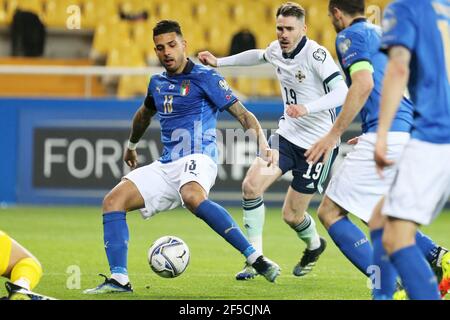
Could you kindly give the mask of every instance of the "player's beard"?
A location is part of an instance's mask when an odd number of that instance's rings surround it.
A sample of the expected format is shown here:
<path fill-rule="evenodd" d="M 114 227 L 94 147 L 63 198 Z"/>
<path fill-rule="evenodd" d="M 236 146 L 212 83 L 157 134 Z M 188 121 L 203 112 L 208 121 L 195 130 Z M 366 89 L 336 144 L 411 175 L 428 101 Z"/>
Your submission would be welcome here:
<path fill-rule="evenodd" d="M 285 54 L 289 54 L 288 55 L 290 54 L 296 49 L 303 37 L 304 36 L 300 36 L 297 40 L 293 42 L 293 45 L 287 50 L 282 52 Z M 280 44 L 281 46 L 281 43 Z"/>
<path fill-rule="evenodd" d="M 171 73 L 175 73 L 177 71 L 181 64 L 179 61 L 181 59 L 177 59 L 174 57 L 169 59 L 171 60 L 169 62 L 163 59 L 162 63 L 166 70 Z"/>
<path fill-rule="evenodd" d="M 336 32 L 337 33 L 338 33 L 345 29 L 345 28 L 340 26 L 339 20 L 337 20 L 337 19 L 333 17 L 332 19 L 332 23 L 334 28 Z"/>

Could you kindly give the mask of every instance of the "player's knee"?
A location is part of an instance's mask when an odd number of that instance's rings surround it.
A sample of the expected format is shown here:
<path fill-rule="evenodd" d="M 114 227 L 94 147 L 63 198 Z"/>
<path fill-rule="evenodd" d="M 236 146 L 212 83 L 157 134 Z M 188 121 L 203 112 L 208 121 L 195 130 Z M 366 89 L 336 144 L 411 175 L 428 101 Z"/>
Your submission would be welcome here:
<path fill-rule="evenodd" d="M 181 197 L 186 208 L 193 213 L 195 213 L 198 207 L 201 203 L 207 199 L 207 196 L 203 189 L 197 184 L 195 183 L 191 183 L 193 184 L 187 184 L 183 186 L 180 190 Z"/>
<path fill-rule="evenodd" d="M 318 217 L 322 224 L 322 225 L 326 226 L 329 222 L 329 217 L 328 213 L 329 211 L 327 207 L 322 203 L 319 207 L 317 211 Z"/>
<path fill-rule="evenodd" d="M 297 212 L 293 209 L 285 206 L 282 210 L 283 221 L 290 226 L 293 227 L 297 226 L 301 221 L 299 220 L 303 220 L 303 216 L 298 212 Z"/>
<path fill-rule="evenodd" d="M 388 254 L 390 255 L 391 254 L 394 252 L 396 247 L 395 236 L 391 235 L 391 233 L 390 232 L 385 230 L 383 233 L 382 242 L 383 246 Z"/>
<path fill-rule="evenodd" d="M 206 199 L 203 195 L 195 193 L 191 194 L 185 194 L 182 196 L 183 202 L 186 208 L 190 211 L 194 213 L 195 213 L 199 205 Z"/>
<path fill-rule="evenodd" d="M 255 199 L 261 196 L 261 192 L 260 188 L 251 178 L 247 177 L 243 181 L 242 185 L 242 189 L 243 197 L 246 199 Z"/>
<path fill-rule="evenodd" d="M 102 209 L 103 207 L 103 212 L 121 211 L 125 211 L 124 203 L 118 196 L 111 192 L 104 197 L 103 202 Z"/>
<path fill-rule="evenodd" d="M 340 214 L 339 210 L 335 210 L 327 201 L 323 201 L 320 205 L 317 212 L 318 216 L 319 219 L 323 226 L 328 230 L 331 226 L 332 225 L 340 219 L 342 218 L 341 214 Z"/>

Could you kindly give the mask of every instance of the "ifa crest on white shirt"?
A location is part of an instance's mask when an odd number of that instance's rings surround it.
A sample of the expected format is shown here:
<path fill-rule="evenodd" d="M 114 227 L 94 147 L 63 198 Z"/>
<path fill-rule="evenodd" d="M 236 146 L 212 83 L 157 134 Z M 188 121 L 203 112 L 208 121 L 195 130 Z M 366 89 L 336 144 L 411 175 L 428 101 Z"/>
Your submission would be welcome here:
<path fill-rule="evenodd" d="M 296 77 L 295 75 L 296 79 L 300 82 L 298 83 L 302 83 L 306 78 L 306 76 L 302 70 L 299 70 L 296 75 Z"/>

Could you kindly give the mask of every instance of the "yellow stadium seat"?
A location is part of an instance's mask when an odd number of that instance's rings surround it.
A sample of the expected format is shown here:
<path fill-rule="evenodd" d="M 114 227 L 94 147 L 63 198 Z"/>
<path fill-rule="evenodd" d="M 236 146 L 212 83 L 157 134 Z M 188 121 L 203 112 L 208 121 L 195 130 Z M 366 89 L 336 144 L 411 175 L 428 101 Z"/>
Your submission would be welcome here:
<path fill-rule="evenodd" d="M 70 13 L 67 12 L 68 8 L 73 5 L 80 5 L 77 0 L 46 0 L 45 5 L 45 22 L 47 26 L 54 27 L 58 27 L 62 28 L 66 27 L 66 23 Z"/>
<path fill-rule="evenodd" d="M 219 56 L 223 56 L 228 55 L 230 48 L 231 41 L 232 37 L 232 31 L 223 29 L 217 26 L 212 26 L 207 29 L 208 50 L 214 53 Z"/>
<path fill-rule="evenodd" d="M 96 27 L 99 23 L 106 23 L 112 19 L 118 17 L 119 9 L 117 2 L 117 0 L 106 0 L 108 1 L 100 0 L 80 0 L 83 8 L 82 13 L 82 28 L 87 28 L 91 29 Z"/>
<path fill-rule="evenodd" d="M 7 13 L 6 4 L 5 0 L 0 0 L 0 25 L 3 25 L 7 24 Z"/>
<path fill-rule="evenodd" d="M 143 51 L 130 40 L 122 43 L 118 46 L 111 49 L 107 57 L 106 65 L 110 67 L 142 67 L 146 66 L 146 64 Z"/>
<path fill-rule="evenodd" d="M 207 1 L 205 2 L 199 2 L 195 4 L 193 9 L 195 13 L 194 17 L 199 23 L 199 24 L 205 28 L 208 28 L 212 25 L 219 25 L 224 28 L 229 28 L 233 26 L 231 22 L 231 14 L 232 10 L 228 3 L 224 2 L 215 2 Z"/>
<path fill-rule="evenodd" d="M 18 5 L 19 0 L 4 0 L 5 4 L 5 20 L 6 24 L 10 24 L 12 21 L 12 19 Z"/>
<path fill-rule="evenodd" d="M 32 12 L 36 14 L 42 18 L 43 12 L 43 4 L 41 0 L 19 0 L 17 8 L 22 9 L 20 10 L 28 11 Z"/>
<path fill-rule="evenodd" d="M 187 20 L 192 19 L 193 12 L 193 8 L 190 3 L 185 1 L 171 0 L 167 0 L 159 2 L 155 5 L 155 9 L 154 13 L 156 17 L 160 20 L 173 20 L 178 21 L 181 25 Z"/>
<path fill-rule="evenodd" d="M 92 48 L 94 55 L 105 55 L 112 48 L 119 47 L 122 42 L 130 41 L 131 37 L 130 27 L 128 23 L 124 21 L 122 21 L 117 17 L 113 17 L 106 23 L 100 23 L 97 27 L 94 34 L 93 44 Z"/>
<path fill-rule="evenodd" d="M 238 77 L 237 79 L 236 86 L 237 90 L 241 93 L 247 96 L 251 96 L 255 94 L 256 90 L 255 80 L 245 77 Z"/>
<path fill-rule="evenodd" d="M 126 75 L 121 77 L 119 81 L 118 90 L 117 94 L 120 99 L 129 98 L 139 96 L 145 96 L 147 92 L 149 80 L 149 76 L 132 76 Z"/>
<path fill-rule="evenodd" d="M 256 95 L 264 97 L 274 96 L 278 93 L 277 92 L 274 87 L 272 79 L 258 79 L 257 82 L 257 88 Z"/>
<path fill-rule="evenodd" d="M 154 23 L 150 21 L 142 21 L 133 23 L 131 27 L 132 31 L 132 38 L 136 46 L 138 46 L 142 51 L 146 52 L 153 51 L 154 45 L 153 46 L 152 28 L 154 27 Z"/>

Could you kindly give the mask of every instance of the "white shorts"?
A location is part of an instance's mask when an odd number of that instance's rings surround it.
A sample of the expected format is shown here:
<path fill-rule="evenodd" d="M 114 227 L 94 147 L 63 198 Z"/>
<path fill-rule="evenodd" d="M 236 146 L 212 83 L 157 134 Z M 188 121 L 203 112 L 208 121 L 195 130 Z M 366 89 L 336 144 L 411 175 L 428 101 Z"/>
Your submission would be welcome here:
<path fill-rule="evenodd" d="M 191 182 L 197 182 L 208 194 L 215 182 L 217 174 L 217 165 L 209 156 L 201 154 L 192 154 L 172 162 L 163 164 L 159 161 L 155 161 L 149 165 L 136 169 L 132 171 L 124 177 L 134 183 L 138 189 L 145 202 L 145 209 L 140 209 L 143 218 L 147 219 L 159 212 L 173 209 L 183 204 L 179 191 L 184 184 Z"/>
<path fill-rule="evenodd" d="M 415 222 L 422 225 L 426 225 L 430 224 L 443 208 L 450 195 L 450 144 L 435 144 L 413 139 L 407 145 L 398 165 L 398 172 L 394 182 L 387 196 L 383 209 L 383 214 L 392 217 Z"/>
<path fill-rule="evenodd" d="M 395 165 L 389 167 L 384 170 L 384 179 L 380 178 L 376 170 L 376 165 L 374 159 L 374 154 L 376 139 L 376 133 L 368 133 L 361 136 L 353 151 L 348 154 L 341 165 L 331 179 L 325 194 L 335 203 L 347 211 L 353 214 L 365 222 L 369 221 L 372 215 L 373 210 L 382 197 L 387 193 L 395 177 L 397 166 Z M 388 136 L 388 158 L 397 162 L 401 156 L 407 143 L 410 138 L 410 134 L 405 132 L 390 132 Z"/>

